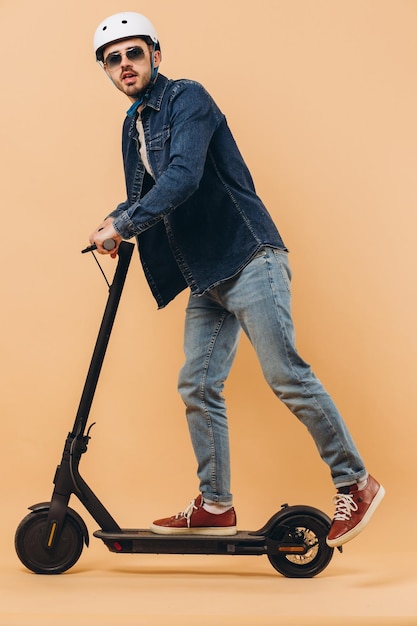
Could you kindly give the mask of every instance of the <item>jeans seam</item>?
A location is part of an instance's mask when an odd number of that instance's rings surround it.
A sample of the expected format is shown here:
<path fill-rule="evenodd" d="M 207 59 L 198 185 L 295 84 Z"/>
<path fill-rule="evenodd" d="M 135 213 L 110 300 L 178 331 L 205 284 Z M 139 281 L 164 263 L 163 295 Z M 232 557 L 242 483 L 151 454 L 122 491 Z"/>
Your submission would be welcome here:
<path fill-rule="evenodd" d="M 326 412 L 318 401 L 314 393 L 311 392 L 308 385 L 301 379 L 293 365 L 292 360 L 289 355 L 288 346 L 293 344 L 290 340 L 285 325 L 278 316 L 278 320 L 284 340 L 284 345 L 287 362 L 294 377 L 309 396 L 316 407 L 317 412 L 319 412 L 326 421 L 328 428 L 332 431 L 333 435 L 338 441 L 339 454 L 343 454 L 344 459 L 346 464 L 349 464 L 349 456 L 348 452 L 343 444 L 337 436 L 337 432 L 332 422 Z M 277 293 L 273 278 L 272 266 L 268 256 L 266 259 L 268 266 L 268 271 L 269 281 L 273 297 L 276 304 L 276 309 L 278 312 Z M 288 277 L 284 272 L 280 259 L 274 253 L 274 258 L 278 264 L 280 271 L 283 276 L 285 283 L 289 289 Z M 310 434 L 312 434 L 303 420 L 302 420 L 296 415 L 297 419 L 309 430 Z M 322 457 L 322 450 L 320 450 L 320 454 Z M 317 444 L 318 442 L 313 438 Z"/>
<path fill-rule="evenodd" d="M 216 459 L 216 455 L 214 431 L 211 418 L 210 413 L 207 407 L 206 396 L 206 383 L 208 371 L 210 364 L 211 358 L 216 341 L 228 312 L 225 311 L 220 317 L 212 336 L 210 340 L 204 365 L 202 378 L 200 384 L 200 398 L 203 410 L 206 417 L 206 422 L 210 435 L 210 442 L 211 454 L 210 458 L 211 466 L 211 477 L 210 482 L 213 493 L 217 493 Z"/>

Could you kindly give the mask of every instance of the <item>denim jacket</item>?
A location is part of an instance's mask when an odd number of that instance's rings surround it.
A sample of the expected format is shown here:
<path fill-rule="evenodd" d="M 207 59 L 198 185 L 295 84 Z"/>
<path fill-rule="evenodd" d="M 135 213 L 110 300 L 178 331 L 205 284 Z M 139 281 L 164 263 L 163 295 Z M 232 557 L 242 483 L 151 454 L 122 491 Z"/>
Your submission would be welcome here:
<path fill-rule="evenodd" d="M 154 180 L 154 185 L 146 185 L 149 179 L 139 153 L 139 142 L 135 116 L 126 118 L 123 126 L 122 147 L 126 183 L 127 199 L 112 212 L 115 230 L 126 240 L 136 235 L 142 264 L 148 283 L 160 309 L 188 286 L 197 296 L 239 273 L 263 245 L 286 249 L 277 229 L 261 200 L 256 194 L 251 176 L 229 129 L 225 118 L 211 97 L 199 83 L 189 80 L 170 80 L 160 74 L 141 113 L 148 159 Z"/>

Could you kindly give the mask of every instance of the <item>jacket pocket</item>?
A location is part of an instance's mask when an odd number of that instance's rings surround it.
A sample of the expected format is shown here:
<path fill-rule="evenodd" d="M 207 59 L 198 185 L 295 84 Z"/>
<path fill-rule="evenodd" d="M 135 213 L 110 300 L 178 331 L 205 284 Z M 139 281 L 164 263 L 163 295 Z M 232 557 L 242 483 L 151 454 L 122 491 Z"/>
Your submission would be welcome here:
<path fill-rule="evenodd" d="M 162 129 L 162 131 L 151 138 L 148 144 L 148 148 L 151 150 L 163 150 L 170 138 L 171 133 L 169 127 Z"/>

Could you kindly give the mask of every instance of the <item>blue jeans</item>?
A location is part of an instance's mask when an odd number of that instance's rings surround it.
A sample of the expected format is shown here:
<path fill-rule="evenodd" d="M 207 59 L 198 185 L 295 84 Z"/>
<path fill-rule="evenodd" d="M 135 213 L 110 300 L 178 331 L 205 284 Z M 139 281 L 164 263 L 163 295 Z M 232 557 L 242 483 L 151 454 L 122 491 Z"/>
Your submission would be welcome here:
<path fill-rule="evenodd" d="M 339 487 L 356 483 L 367 476 L 365 467 L 346 426 L 334 403 L 306 362 L 297 354 L 291 313 L 290 272 L 287 252 L 266 247 L 237 276 L 217 286 L 201 296 L 190 295 L 186 313 L 184 346 L 186 359 L 179 376 L 179 390 L 186 407 L 186 414 L 192 442 L 197 461 L 201 493 L 206 501 L 231 504 L 229 438 L 225 403 L 222 392 L 235 356 L 241 329 L 246 333 L 256 352 L 266 380 L 275 394 L 307 428 L 312 436 L 322 458 L 329 466 L 334 484 Z"/>

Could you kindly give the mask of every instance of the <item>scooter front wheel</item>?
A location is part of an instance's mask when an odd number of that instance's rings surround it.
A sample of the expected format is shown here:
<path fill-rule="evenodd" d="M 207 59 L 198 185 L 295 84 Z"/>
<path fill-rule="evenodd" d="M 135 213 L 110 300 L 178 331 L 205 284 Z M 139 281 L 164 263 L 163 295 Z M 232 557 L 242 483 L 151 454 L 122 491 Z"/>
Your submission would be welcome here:
<path fill-rule="evenodd" d="M 269 561 L 278 572 L 287 577 L 298 578 L 314 577 L 326 568 L 333 556 L 333 548 L 329 547 L 326 542 L 329 526 L 320 518 L 308 513 L 294 513 L 286 517 L 282 522 L 278 522 L 269 535 L 273 543 L 267 554 Z M 286 546 L 298 546 L 303 547 L 304 551 L 299 553 L 286 551 Z"/>
<path fill-rule="evenodd" d="M 45 574 L 57 574 L 65 572 L 75 564 L 82 553 L 84 542 L 83 532 L 77 522 L 71 516 L 67 515 L 58 541 L 52 549 L 46 549 L 43 544 L 49 510 L 45 509 L 29 513 L 20 523 L 15 533 L 15 549 L 20 560 L 27 568 L 36 573 Z"/>

